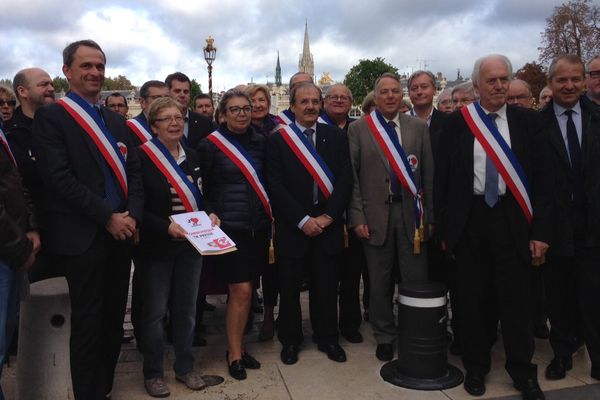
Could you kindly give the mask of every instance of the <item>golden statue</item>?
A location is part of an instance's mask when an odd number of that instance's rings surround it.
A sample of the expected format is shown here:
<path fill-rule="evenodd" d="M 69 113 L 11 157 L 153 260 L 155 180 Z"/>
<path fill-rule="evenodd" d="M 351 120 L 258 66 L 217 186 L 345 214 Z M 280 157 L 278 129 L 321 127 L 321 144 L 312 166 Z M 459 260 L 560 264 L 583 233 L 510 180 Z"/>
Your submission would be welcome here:
<path fill-rule="evenodd" d="M 334 81 L 331 77 L 329 72 L 324 72 L 318 82 L 319 84 L 319 86 L 323 86 L 330 85 L 334 83 Z"/>

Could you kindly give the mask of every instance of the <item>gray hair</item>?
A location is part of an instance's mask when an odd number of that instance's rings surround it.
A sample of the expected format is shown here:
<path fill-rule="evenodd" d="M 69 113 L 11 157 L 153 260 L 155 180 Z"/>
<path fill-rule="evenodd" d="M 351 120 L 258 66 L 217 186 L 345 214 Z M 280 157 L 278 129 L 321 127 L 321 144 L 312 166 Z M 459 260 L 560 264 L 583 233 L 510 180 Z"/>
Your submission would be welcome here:
<path fill-rule="evenodd" d="M 319 96 L 319 101 L 322 102 L 322 92 L 320 88 L 313 83 L 309 82 L 302 82 L 295 85 L 294 86 L 291 91 L 289 103 L 290 105 L 295 104 L 296 99 L 297 95 L 297 92 L 301 89 L 315 88 L 318 92 Z"/>
<path fill-rule="evenodd" d="M 401 82 L 399 77 L 397 74 L 390 72 L 385 72 L 379 76 L 375 82 L 374 87 L 374 91 L 377 92 L 377 88 L 381 80 L 385 78 L 390 78 L 398 82 L 400 85 L 401 87 Z"/>
<path fill-rule="evenodd" d="M 571 64 L 577 65 L 581 65 L 582 69 L 585 75 L 585 66 L 581 58 L 574 54 L 563 54 L 553 59 L 548 70 L 548 80 L 552 80 L 556 72 L 556 67 L 559 61 L 564 60 Z"/>
<path fill-rule="evenodd" d="M 506 56 L 499 54 L 491 54 L 477 59 L 474 65 L 472 74 L 471 79 L 474 86 L 478 86 L 479 84 L 480 73 L 481 65 L 486 61 L 493 59 L 499 60 L 505 63 L 508 71 L 508 75 L 509 79 L 512 79 L 512 65 L 510 61 Z"/>
<path fill-rule="evenodd" d="M 451 92 L 451 96 L 452 96 L 457 92 L 464 92 L 468 94 L 470 94 L 474 97 L 477 97 L 475 93 L 474 86 L 472 82 L 464 82 L 452 88 Z"/>
<path fill-rule="evenodd" d="M 234 88 L 227 91 L 222 97 L 219 103 L 219 111 L 222 115 L 226 114 L 227 103 L 233 98 L 238 97 L 243 98 L 247 100 L 249 105 L 253 104 L 248 94 L 242 90 Z"/>
<path fill-rule="evenodd" d="M 529 96 L 532 96 L 532 92 L 531 87 L 529 83 L 521 79 L 516 79 L 516 78 L 511 81 L 511 84 L 515 82 L 518 82 L 523 84 L 526 88 L 529 94 Z"/>
<path fill-rule="evenodd" d="M 436 86 L 436 79 L 433 73 L 429 71 L 423 70 L 418 70 L 411 74 L 408 80 L 407 84 L 409 88 L 410 88 L 412 81 L 418 77 L 422 75 L 426 75 L 430 78 L 432 86 L 435 88 Z"/>
<path fill-rule="evenodd" d="M 289 86 L 288 87 L 290 91 L 293 87 L 292 82 L 295 77 L 301 75 L 306 75 L 310 77 L 310 82 L 313 83 L 314 83 L 313 79 L 311 75 L 305 72 L 300 71 L 295 73 L 290 77 L 289 84 Z"/>
<path fill-rule="evenodd" d="M 600 60 L 600 54 L 598 54 L 590 59 L 586 64 L 586 72 L 590 73 L 590 65 L 593 61 Z"/>
<path fill-rule="evenodd" d="M 552 92 L 552 91 L 550 87 L 546 86 L 540 91 L 538 101 L 541 101 L 544 93 L 546 91 L 550 91 L 551 94 Z"/>

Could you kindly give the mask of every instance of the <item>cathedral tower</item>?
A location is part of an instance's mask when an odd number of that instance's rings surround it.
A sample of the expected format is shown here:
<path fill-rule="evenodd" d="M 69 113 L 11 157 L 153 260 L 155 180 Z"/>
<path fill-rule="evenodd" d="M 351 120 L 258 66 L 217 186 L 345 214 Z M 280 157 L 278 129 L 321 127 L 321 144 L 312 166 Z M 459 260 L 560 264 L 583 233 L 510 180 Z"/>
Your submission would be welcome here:
<path fill-rule="evenodd" d="M 304 42 L 303 45 L 303 51 L 299 58 L 299 62 L 298 69 L 299 72 L 303 72 L 309 74 L 314 79 L 314 67 L 313 56 L 310 52 L 308 32 L 307 25 L 307 21 L 305 24 Z"/>

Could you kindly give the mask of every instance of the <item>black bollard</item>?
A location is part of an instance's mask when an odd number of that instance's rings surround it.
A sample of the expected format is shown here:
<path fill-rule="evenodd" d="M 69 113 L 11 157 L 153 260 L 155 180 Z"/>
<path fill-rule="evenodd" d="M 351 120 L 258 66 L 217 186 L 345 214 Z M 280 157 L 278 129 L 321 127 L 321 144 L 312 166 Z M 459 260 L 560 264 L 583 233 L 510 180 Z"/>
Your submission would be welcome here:
<path fill-rule="evenodd" d="M 399 284 L 399 301 L 398 314 L 399 326 L 398 359 L 387 363 L 381 368 L 380 373 L 384 380 L 397 386 L 420 390 L 441 390 L 457 386 L 462 383 L 464 378 L 461 370 L 447 363 L 447 342 L 446 331 L 447 309 L 446 287 L 442 284 L 434 282 L 408 282 Z"/>

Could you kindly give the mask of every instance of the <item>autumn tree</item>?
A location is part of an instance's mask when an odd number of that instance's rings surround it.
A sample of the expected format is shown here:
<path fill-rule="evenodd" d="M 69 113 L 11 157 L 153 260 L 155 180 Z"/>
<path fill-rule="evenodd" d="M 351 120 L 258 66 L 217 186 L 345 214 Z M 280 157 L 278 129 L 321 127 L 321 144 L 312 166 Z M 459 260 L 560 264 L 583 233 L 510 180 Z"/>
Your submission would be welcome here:
<path fill-rule="evenodd" d="M 365 59 L 361 59 L 358 64 L 352 67 L 345 77 L 344 83 L 350 90 L 352 92 L 354 104 L 361 104 L 364 98 L 373 88 L 375 82 L 380 75 L 387 72 L 398 74 L 398 69 L 390 64 L 385 62 L 384 58 L 378 57 L 373 60 Z"/>
<path fill-rule="evenodd" d="M 522 80 L 527 82 L 531 87 L 532 95 L 537 102 L 539 95 L 540 91 L 546 86 L 547 82 L 547 72 L 545 68 L 541 65 L 533 61 L 534 62 L 527 63 L 521 68 L 516 72 L 515 77 Z"/>
<path fill-rule="evenodd" d="M 539 59 L 541 63 L 546 64 L 559 55 L 567 53 L 579 55 L 583 60 L 587 60 L 600 53 L 600 7 L 589 0 L 572 0 L 555 8 L 552 15 L 546 19 L 546 28 L 542 35 L 542 47 L 537 48 L 540 52 Z"/>

